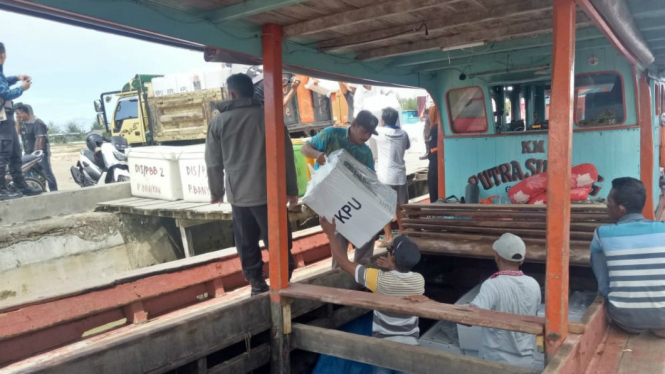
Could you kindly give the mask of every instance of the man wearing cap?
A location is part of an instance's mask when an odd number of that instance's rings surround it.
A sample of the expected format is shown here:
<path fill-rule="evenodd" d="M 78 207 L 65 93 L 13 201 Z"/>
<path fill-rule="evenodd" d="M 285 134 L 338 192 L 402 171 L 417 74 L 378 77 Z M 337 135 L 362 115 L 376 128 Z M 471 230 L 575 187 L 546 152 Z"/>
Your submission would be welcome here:
<path fill-rule="evenodd" d="M 541 294 L 540 287 L 537 281 L 531 277 L 524 275 L 519 269 L 525 258 L 525 243 L 517 236 L 506 232 L 493 245 L 498 271 L 482 284 L 479 293 L 470 304 L 471 307 L 510 313 L 535 316 L 541 301 Z M 534 355 L 536 351 L 535 335 L 490 328 L 482 328 L 482 336 L 479 356 L 484 359 L 529 368 L 538 369 Z"/>
<path fill-rule="evenodd" d="M 343 149 L 350 153 L 357 160 L 373 171 L 375 170 L 373 155 L 369 147 L 365 144 L 373 134 L 377 136 L 378 119 L 368 111 L 364 110 L 358 113 L 351 126 L 347 128 L 335 127 L 328 127 L 312 138 L 301 148 L 301 152 L 305 157 L 317 160 L 315 168 L 326 163 L 326 156 L 339 149 Z M 354 256 L 354 261 L 359 262 L 372 256 L 374 248 L 374 240 L 371 240 L 361 247 L 356 249 Z M 337 232 L 336 237 L 337 241 L 342 248 L 347 248 L 349 241 Z M 333 267 L 337 267 L 337 263 L 333 260 Z"/>
<path fill-rule="evenodd" d="M 327 221 L 325 217 L 321 217 L 320 222 L 323 230 L 330 242 L 332 256 L 338 263 L 341 269 L 353 276 L 358 283 L 374 292 L 391 296 L 406 297 L 424 294 L 425 281 L 422 275 L 411 270 L 420 262 L 421 255 L 417 245 L 405 236 L 398 237 L 394 240 L 392 250 L 388 252 L 388 255 L 377 260 L 377 265 L 385 270 L 369 268 L 354 262 L 349 261 L 345 249 L 334 238 L 336 234 L 335 223 Z M 373 315 L 372 336 L 410 345 L 418 345 L 419 333 L 419 318 L 414 316 L 375 311 Z M 401 372 L 385 368 L 375 367 L 374 374 L 400 374 Z"/>

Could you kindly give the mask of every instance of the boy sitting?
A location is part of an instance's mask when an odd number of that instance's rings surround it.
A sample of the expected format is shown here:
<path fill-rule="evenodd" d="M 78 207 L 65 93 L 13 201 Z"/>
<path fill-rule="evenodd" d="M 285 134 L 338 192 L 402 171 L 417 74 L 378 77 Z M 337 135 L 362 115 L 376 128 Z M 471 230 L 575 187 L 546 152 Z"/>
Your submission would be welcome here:
<path fill-rule="evenodd" d="M 410 271 L 420 260 L 421 255 L 417 246 L 408 237 L 398 237 L 394 240 L 392 249 L 386 257 L 382 257 L 377 260 L 377 265 L 387 270 L 385 271 L 371 268 L 349 261 L 346 249 L 341 247 L 335 237 L 336 225 L 321 217 L 320 223 L 329 240 L 333 259 L 337 261 L 340 268 L 355 277 L 356 281 L 373 292 L 402 297 L 423 294 L 425 281 L 421 274 Z M 372 331 L 374 337 L 382 338 L 411 345 L 418 345 L 419 331 L 419 317 L 386 312 L 374 311 Z M 400 374 L 393 370 L 375 367 L 374 374 Z"/>
<path fill-rule="evenodd" d="M 536 315 L 538 307 L 541 302 L 541 294 L 540 287 L 536 280 L 523 274 L 519 269 L 525 258 L 525 245 L 521 238 L 510 233 L 506 233 L 492 245 L 495 252 L 495 261 L 499 270 L 483 283 L 479 293 L 470 304 L 471 307 L 525 315 Z M 536 350 L 535 335 L 490 328 L 483 328 L 479 354 L 481 358 L 522 367 L 537 368 L 534 354 Z"/>

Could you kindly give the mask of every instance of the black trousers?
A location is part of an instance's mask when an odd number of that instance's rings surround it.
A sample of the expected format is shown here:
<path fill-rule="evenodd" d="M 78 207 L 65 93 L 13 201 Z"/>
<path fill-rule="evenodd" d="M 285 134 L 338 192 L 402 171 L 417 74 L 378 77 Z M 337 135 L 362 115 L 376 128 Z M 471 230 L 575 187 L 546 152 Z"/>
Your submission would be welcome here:
<path fill-rule="evenodd" d="M 259 241 L 263 240 L 267 248 L 270 249 L 268 239 L 268 209 L 267 204 L 253 207 L 241 207 L 232 205 L 233 226 L 235 245 L 242 264 L 243 274 L 246 278 L 261 277 L 264 263 L 262 257 Z M 295 263 L 291 253 L 292 243 L 292 231 L 289 223 L 288 228 L 288 254 L 289 276 L 295 268 Z"/>
<path fill-rule="evenodd" d="M 48 186 L 50 192 L 55 192 L 58 190 L 57 183 L 56 179 L 53 173 L 51 164 L 50 159 L 50 154 L 46 154 L 40 163 L 40 165 L 43 169 L 47 180 Z"/>
<path fill-rule="evenodd" d="M 438 152 L 430 152 L 428 155 L 429 162 L 428 171 L 428 186 L 430 198 L 430 203 L 434 203 L 439 199 L 438 192 Z"/>
<path fill-rule="evenodd" d="M 14 120 L 12 118 L 13 114 L 8 111 L 7 116 L 8 120 L 0 122 L 0 172 L 3 178 L 7 165 L 9 165 L 9 170 L 12 177 L 15 182 L 20 182 L 23 178 L 21 167 L 22 167 L 20 141 L 16 129 Z"/>

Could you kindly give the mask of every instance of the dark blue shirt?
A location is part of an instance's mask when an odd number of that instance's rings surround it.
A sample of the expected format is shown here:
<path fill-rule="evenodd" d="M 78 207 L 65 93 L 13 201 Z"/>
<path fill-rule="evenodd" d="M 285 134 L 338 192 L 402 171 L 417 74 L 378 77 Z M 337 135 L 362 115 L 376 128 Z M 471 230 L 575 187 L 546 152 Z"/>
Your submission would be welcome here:
<path fill-rule="evenodd" d="M 22 95 L 23 91 L 23 87 L 9 88 L 18 82 L 18 77 L 15 76 L 5 77 L 3 70 L 3 65 L 0 65 L 0 107 L 4 107 L 5 102 L 16 99 Z"/>

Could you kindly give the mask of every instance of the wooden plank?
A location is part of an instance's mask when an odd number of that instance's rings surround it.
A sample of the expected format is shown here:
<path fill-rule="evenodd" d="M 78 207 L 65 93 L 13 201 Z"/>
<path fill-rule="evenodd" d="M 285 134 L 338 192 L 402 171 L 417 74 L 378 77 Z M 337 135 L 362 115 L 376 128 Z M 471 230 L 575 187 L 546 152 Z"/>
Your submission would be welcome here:
<path fill-rule="evenodd" d="M 302 36 L 360 23 L 406 12 L 413 11 L 422 10 L 455 2 L 460 0 L 397 0 L 369 6 L 323 17 L 286 26 L 283 29 L 285 37 Z"/>
<path fill-rule="evenodd" d="M 421 230 L 431 232 L 444 232 L 463 233 L 486 234 L 498 237 L 504 233 L 510 232 L 523 238 L 530 237 L 545 238 L 546 234 L 545 230 L 514 228 L 510 229 L 486 227 L 478 227 L 462 226 L 446 227 L 442 225 L 403 223 L 403 228 L 406 229 Z M 574 240 L 587 240 L 590 242 L 593 238 L 593 232 L 570 232 L 570 238 Z"/>
<path fill-rule="evenodd" d="M 220 364 L 208 369 L 208 374 L 245 374 L 253 371 L 268 363 L 270 359 L 270 346 L 267 344 L 263 344 L 253 348 L 248 352 L 239 355 Z"/>
<path fill-rule="evenodd" d="M 516 204 L 441 204 L 419 203 L 411 203 L 401 206 L 405 209 L 436 209 L 440 208 L 451 209 L 458 209 L 465 210 L 470 209 L 493 210 L 527 210 L 546 211 L 546 205 Z M 591 204 L 586 203 L 582 204 L 571 204 L 571 211 L 584 210 L 592 210 L 597 211 L 600 213 L 607 212 L 607 207 L 603 204 Z"/>
<path fill-rule="evenodd" d="M 248 0 L 218 9 L 211 12 L 207 11 L 201 13 L 202 16 L 214 23 L 218 23 L 226 21 L 235 20 L 253 16 L 254 15 L 279 9 L 287 6 L 304 2 L 309 0 Z"/>
<path fill-rule="evenodd" d="M 496 218 L 506 220 L 511 219 L 516 221 L 525 220 L 541 221 L 546 219 L 546 214 L 543 212 L 522 212 L 500 211 L 468 211 L 456 210 L 438 209 L 436 210 L 433 209 L 429 210 L 407 211 L 404 217 L 411 218 L 417 217 L 438 216 L 463 217 Z M 571 219 L 577 221 L 583 220 L 588 221 L 611 222 L 611 220 L 606 214 L 598 213 L 581 212 L 579 213 L 571 214 Z"/>
<path fill-rule="evenodd" d="M 302 284 L 293 284 L 280 292 L 281 295 L 292 298 L 301 298 L 337 304 L 396 313 L 412 315 L 439 320 L 445 320 L 470 325 L 496 328 L 533 334 L 543 334 L 544 318 L 532 316 L 526 316 L 479 309 L 466 306 L 459 306 L 429 301 L 418 303 L 411 302 L 399 297 L 388 296 L 381 294 L 372 294 L 365 292 Z"/>
<path fill-rule="evenodd" d="M 531 370 L 466 356 L 415 346 L 398 343 L 392 341 L 299 324 L 294 324 L 292 338 L 293 347 L 299 349 L 328 355 L 416 374 L 428 374 L 441 372 L 442 368 L 451 373 L 479 374 L 494 373 L 537 373 L 538 371 Z"/>
<path fill-rule="evenodd" d="M 607 330 L 604 340 L 598 347 L 595 356 L 587 367 L 584 372 L 586 374 L 615 374 L 617 371 L 621 363 L 621 359 L 628 343 L 630 336 L 629 334 L 615 326 L 610 325 Z"/>
<path fill-rule="evenodd" d="M 71 344 L 3 368 L 3 374 L 43 372 L 58 374 L 87 374 L 92 372 L 109 373 L 133 373 L 138 372 L 163 373 L 198 359 L 219 350 L 244 340 L 248 335 L 253 336 L 270 328 L 269 315 L 269 302 L 267 294 L 246 299 L 249 289 L 245 292 L 229 294 L 188 307 L 151 320 L 145 324 L 126 326 L 112 332 L 105 333 L 88 340 Z M 355 284 L 352 277 L 337 268 L 302 281 L 315 284 L 351 286 Z M 322 306 L 322 303 L 309 300 L 293 300 L 292 313 L 295 318 Z M 48 311 L 58 310 L 55 306 Z"/>
<path fill-rule="evenodd" d="M 372 60 L 439 49 L 443 47 L 451 47 L 478 42 L 495 41 L 503 40 L 518 37 L 534 36 L 551 33 L 552 27 L 552 20 L 539 20 L 530 22 L 473 32 L 465 33 L 453 36 L 446 36 L 417 42 L 400 44 L 392 46 L 374 49 L 359 53 L 357 58 L 361 60 Z"/>
<path fill-rule="evenodd" d="M 628 338 L 628 342 L 623 353 L 622 358 L 616 373 L 621 374 L 646 373 L 661 373 L 665 372 L 665 341 L 661 338 L 656 337 L 649 333 L 643 333 L 638 335 L 632 335 Z"/>
<path fill-rule="evenodd" d="M 415 242 L 423 253 L 465 257 L 493 259 L 494 253 L 492 245 L 496 238 L 485 238 L 477 236 L 449 234 L 425 233 L 407 233 L 407 236 Z M 589 242 L 571 242 L 570 251 L 570 264 L 577 266 L 590 266 L 590 257 Z M 532 262 L 545 263 L 547 258 L 547 253 L 546 246 L 543 240 L 533 239 L 524 239 L 527 248 L 526 255 L 526 262 Z"/>
<path fill-rule="evenodd" d="M 445 16 L 430 18 L 423 21 L 427 26 L 428 32 L 440 31 L 456 27 L 500 19 L 507 17 L 523 15 L 550 9 L 552 8 L 551 0 L 529 0 L 511 4 L 507 4 L 481 11 L 477 10 L 460 13 L 454 13 L 448 12 Z M 420 34 L 424 35 L 425 29 L 419 24 L 411 24 L 398 26 L 382 30 L 366 32 L 340 38 L 332 39 L 318 43 L 318 47 L 327 51 L 339 50 L 349 47 L 367 47 L 379 41 L 383 42 L 403 39 L 407 37 Z"/>
<path fill-rule="evenodd" d="M 549 361 L 567 337 L 568 312 L 570 245 L 571 201 L 570 197 L 573 123 L 573 112 L 574 102 L 573 95 L 575 60 L 576 9 L 575 0 L 559 0 L 554 3 L 553 22 L 552 90 L 550 111 L 550 120 L 555 126 L 548 133 L 548 174 L 557 178 L 547 178 L 547 252 L 545 298 L 547 320 L 545 341 L 546 357 Z"/>
<path fill-rule="evenodd" d="M 428 218 L 424 219 L 415 219 L 407 218 L 402 220 L 402 224 L 417 224 L 422 223 L 438 225 L 445 228 L 451 228 L 459 226 L 487 227 L 504 228 L 510 229 L 517 228 L 526 228 L 543 230 L 547 227 L 545 222 L 531 221 L 515 221 L 495 220 L 496 221 L 481 220 L 483 221 L 475 220 L 437 219 Z M 588 232 L 593 232 L 600 225 L 596 223 L 575 223 L 571 224 L 571 231 Z"/>

